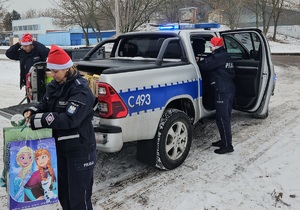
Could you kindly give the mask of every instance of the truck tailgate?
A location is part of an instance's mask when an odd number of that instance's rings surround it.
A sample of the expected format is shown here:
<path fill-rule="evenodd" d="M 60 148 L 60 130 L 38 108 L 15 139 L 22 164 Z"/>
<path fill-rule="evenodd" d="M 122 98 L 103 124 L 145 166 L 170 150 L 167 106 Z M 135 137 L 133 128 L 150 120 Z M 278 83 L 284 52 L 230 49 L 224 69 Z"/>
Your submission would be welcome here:
<path fill-rule="evenodd" d="M 16 114 L 22 114 L 24 110 L 32 106 L 36 105 L 36 103 L 26 103 L 24 104 L 20 104 L 4 108 L 1 108 L 0 111 L 0 115 L 8 119 L 11 119 L 12 116 Z"/>

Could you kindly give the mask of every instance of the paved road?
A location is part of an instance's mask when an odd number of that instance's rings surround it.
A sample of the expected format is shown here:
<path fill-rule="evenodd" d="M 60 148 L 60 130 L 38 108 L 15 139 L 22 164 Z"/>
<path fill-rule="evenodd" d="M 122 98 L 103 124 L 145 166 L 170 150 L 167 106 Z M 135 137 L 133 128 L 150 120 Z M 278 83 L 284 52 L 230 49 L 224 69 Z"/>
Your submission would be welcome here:
<path fill-rule="evenodd" d="M 274 65 L 285 66 L 300 66 L 300 55 L 272 55 L 272 60 L 274 64 Z"/>

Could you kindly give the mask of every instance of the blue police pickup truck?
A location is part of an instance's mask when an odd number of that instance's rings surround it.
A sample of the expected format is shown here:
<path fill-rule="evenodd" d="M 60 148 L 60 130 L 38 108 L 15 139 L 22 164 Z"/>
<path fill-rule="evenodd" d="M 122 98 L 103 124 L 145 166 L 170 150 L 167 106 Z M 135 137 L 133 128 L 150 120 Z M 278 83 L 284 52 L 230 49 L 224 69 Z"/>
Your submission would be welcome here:
<path fill-rule="evenodd" d="M 192 127 L 201 119 L 213 114 L 215 110 L 213 99 L 214 96 L 208 81 L 208 75 L 202 73 L 197 64 L 195 58 L 199 53 L 203 56 L 210 54 L 209 41 L 214 36 L 223 36 L 226 49 L 232 58 L 234 63 L 236 76 L 235 80 L 236 86 L 236 93 L 234 101 L 234 110 L 250 113 L 256 118 L 267 118 L 269 102 L 274 90 L 276 77 L 267 40 L 259 29 L 246 29 L 222 31 L 216 29 L 212 29 L 210 24 L 196 24 L 191 25 L 174 26 L 170 25 L 157 31 L 137 32 L 123 34 L 113 39 L 108 39 L 103 41 L 89 51 L 77 64 L 80 71 L 91 79 L 96 78 L 90 85 L 98 99 L 98 112 L 95 117 L 95 131 L 97 142 L 97 149 L 106 152 L 115 152 L 121 150 L 124 142 L 137 142 L 137 159 L 158 168 L 168 170 L 173 169 L 181 165 L 188 155 L 192 140 Z M 111 49 L 108 55 L 99 57 L 100 52 L 104 49 Z M 199 47 L 201 41 L 203 48 Z"/>

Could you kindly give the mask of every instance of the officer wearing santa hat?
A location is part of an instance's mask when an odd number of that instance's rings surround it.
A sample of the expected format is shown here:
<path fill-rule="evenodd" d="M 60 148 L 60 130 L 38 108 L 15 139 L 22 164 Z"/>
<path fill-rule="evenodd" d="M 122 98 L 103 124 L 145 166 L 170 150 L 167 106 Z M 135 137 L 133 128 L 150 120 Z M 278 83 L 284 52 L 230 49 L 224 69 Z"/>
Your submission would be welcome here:
<path fill-rule="evenodd" d="M 32 66 L 37 62 L 46 61 L 49 52 L 49 48 L 48 48 L 39 42 L 34 40 L 31 34 L 27 33 L 25 33 L 22 37 L 20 41 L 13 45 L 8 49 L 7 48 L 6 55 L 7 57 L 13 60 L 19 60 L 20 62 L 20 89 L 24 86 L 26 85 L 26 75 L 29 71 Z M 29 98 L 28 101 L 29 103 Z"/>
<path fill-rule="evenodd" d="M 47 67 L 51 71 L 51 75 L 55 79 L 46 86 L 46 93 L 41 102 L 36 106 L 25 110 L 23 114 L 27 119 L 33 130 L 44 128 L 53 128 L 53 136 L 56 140 L 58 167 L 58 195 L 60 203 L 64 210 L 92 210 L 92 205 L 91 200 L 93 181 L 93 171 L 96 160 L 96 147 L 94 131 L 92 121 L 96 99 L 90 89 L 86 80 L 79 73 L 68 54 L 62 49 L 55 45 L 52 45 L 48 56 Z"/>
<path fill-rule="evenodd" d="M 213 151 L 218 154 L 222 154 L 229 153 L 234 151 L 232 143 L 231 120 L 231 115 L 233 103 L 235 92 L 235 86 L 234 82 L 235 72 L 233 64 L 230 57 L 224 47 L 224 42 L 222 38 L 217 37 L 213 37 L 210 41 L 210 47 L 212 54 L 198 62 L 199 67 L 201 72 L 208 72 L 209 76 L 210 84 L 213 87 L 215 99 L 216 117 L 216 123 L 220 134 L 221 140 L 212 143 L 212 147 L 213 145 L 220 148 Z"/>

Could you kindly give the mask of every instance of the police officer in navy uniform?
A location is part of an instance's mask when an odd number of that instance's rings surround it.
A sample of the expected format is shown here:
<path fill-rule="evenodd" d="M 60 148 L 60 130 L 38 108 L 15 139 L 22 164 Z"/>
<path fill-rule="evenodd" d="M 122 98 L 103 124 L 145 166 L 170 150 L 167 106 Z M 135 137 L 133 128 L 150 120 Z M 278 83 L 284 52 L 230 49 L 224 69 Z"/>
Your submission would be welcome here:
<path fill-rule="evenodd" d="M 47 68 L 51 70 L 51 75 L 55 79 L 47 85 L 46 93 L 41 102 L 35 107 L 31 107 L 23 113 L 33 130 L 44 128 L 52 128 L 54 137 L 56 142 L 58 166 L 58 197 L 63 210 L 89 210 L 93 209 L 91 200 L 93 181 L 93 172 L 96 159 L 96 147 L 95 138 L 92 121 L 94 111 L 95 97 L 92 93 L 86 80 L 79 73 L 68 54 L 62 49 L 52 44 L 47 63 Z"/>
<path fill-rule="evenodd" d="M 229 153 L 234 151 L 232 144 L 231 119 L 231 115 L 233 103 L 235 92 L 235 86 L 234 82 L 235 72 L 233 64 L 227 52 L 224 47 L 224 42 L 222 38 L 217 37 L 213 37 L 210 42 L 210 47 L 212 52 L 211 56 L 205 58 L 201 58 L 198 63 L 200 71 L 204 71 L 209 73 L 209 77 L 210 83 L 213 88 L 215 97 L 216 117 L 216 123 L 220 134 L 221 140 L 212 143 L 212 146 L 221 147 L 213 151 L 218 154 L 222 154 Z"/>
<path fill-rule="evenodd" d="M 10 47 L 6 52 L 6 56 L 10 59 L 15 60 L 19 60 L 20 62 L 20 89 L 22 89 L 22 87 L 26 85 L 26 75 L 34 64 L 38 62 L 46 61 L 49 52 L 49 48 L 48 48 L 39 42 L 34 40 L 31 34 L 27 33 L 22 36 L 22 37 L 20 41 Z M 29 98 L 27 101 L 29 102 Z"/>

